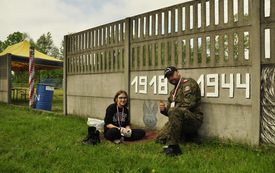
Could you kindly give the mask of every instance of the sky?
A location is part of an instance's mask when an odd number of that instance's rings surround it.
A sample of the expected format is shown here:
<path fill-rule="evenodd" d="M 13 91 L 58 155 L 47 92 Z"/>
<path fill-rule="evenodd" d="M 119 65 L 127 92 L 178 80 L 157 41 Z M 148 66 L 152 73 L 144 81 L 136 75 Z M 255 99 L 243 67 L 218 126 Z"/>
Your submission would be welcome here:
<path fill-rule="evenodd" d="M 0 4 L 1 8 L 0 13 L 0 40 L 5 41 L 8 35 L 18 31 L 24 33 L 26 33 L 36 42 L 39 37 L 44 34 L 51 33 L 55 45 L 59 48 L 61 47 L 61 43 L 65 35 L 72 33 L 78 32 L 127 18 L 133 16 L 159 9 L 186 2 L 190 1 L 192 0 L 0 0 Z"/>

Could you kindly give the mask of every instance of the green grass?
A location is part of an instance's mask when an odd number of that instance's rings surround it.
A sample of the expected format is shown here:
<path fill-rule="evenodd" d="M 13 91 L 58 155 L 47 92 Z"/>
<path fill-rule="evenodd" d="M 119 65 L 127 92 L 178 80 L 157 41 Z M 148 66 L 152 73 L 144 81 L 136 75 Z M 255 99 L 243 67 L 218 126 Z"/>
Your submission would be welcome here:
<path fill-rule="evenodd" d="M 255 148 L 245 145 L 236 144 L 232 143 L 224 144 L 216 140 L 206 140 L 200 145 L 189 143 L 180 145 L 183 152 L 182 156 L 171 158 L 157 154 L 162 150 L 162 145 L 151 142 L 127 145 L 122 144 L 117 145 L 102 139 L 100 144 L 95 146 L 85 146 L 81 144 L 81 140 L 87 136 L 87 126 L 85 118 L 73 116 L 64 116 L 60 114 L 62 107 L 62 91 L 55 92 L 53 103 L 56 108 L 51 112 L 40 111 L 33 109 L 29 109 L 27 105 L 9 105 L 0 103 L 0 172 L 81 172 L 104 173 L 108 172 L 131 173 L 142 172 L 146 173 L 157 172 L 155 173 L 180 172 L 247 172 L 261 172 L 265 173 L 274 172 L 275 158 L 274 147 L 268 146 L 262 146 Z"/>

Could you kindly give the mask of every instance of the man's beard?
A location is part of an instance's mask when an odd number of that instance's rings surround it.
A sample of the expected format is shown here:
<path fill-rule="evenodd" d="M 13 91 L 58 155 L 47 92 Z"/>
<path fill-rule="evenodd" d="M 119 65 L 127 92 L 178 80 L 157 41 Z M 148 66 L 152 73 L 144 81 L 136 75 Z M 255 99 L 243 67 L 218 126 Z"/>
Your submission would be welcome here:
<path fill-rule="evenodd" d="M 176 85 L 178 85 L 176 84 L 180 81 L 178 79 L 174 79 L 170 81 L 171 84 Z"/>

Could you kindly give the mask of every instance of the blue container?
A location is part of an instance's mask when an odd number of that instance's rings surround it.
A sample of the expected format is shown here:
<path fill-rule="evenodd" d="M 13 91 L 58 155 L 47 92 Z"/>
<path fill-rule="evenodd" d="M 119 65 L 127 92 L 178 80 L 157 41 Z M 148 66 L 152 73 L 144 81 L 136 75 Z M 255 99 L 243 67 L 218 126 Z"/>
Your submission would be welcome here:
<path fill-rule="evenodd" d="M 37 84 L 36 95 L 36 109 L 46 110 L 47 111 L 51 111 L 52 107 L 52 102 L 54 90 L 54 87 L 50 85 L 41 84 Z"/>

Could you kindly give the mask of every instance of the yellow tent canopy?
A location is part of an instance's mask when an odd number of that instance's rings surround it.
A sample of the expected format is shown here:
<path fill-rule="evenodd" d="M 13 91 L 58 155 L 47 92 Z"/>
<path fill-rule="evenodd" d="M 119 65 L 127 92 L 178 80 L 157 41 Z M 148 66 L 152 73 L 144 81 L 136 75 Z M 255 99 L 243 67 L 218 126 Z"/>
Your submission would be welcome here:
<path fill-rule="evenodd" d="M 29 60 L 30 48 L 30 44 L 25 39 L 25 41 L 12 45 L 8 47 L 1 53 L 0 52 L 0 57 L 6 55 L 6 54 L 10 54 L 12 55 L 11 62 L 11 67 L 12 71 L 28 71 L 29 69 Z M 35 57 L 35 70 L 55 69 L 64 67 L 63 66 L 63 61 L 47 55 L 35 50 L 34 59 Z"/>

